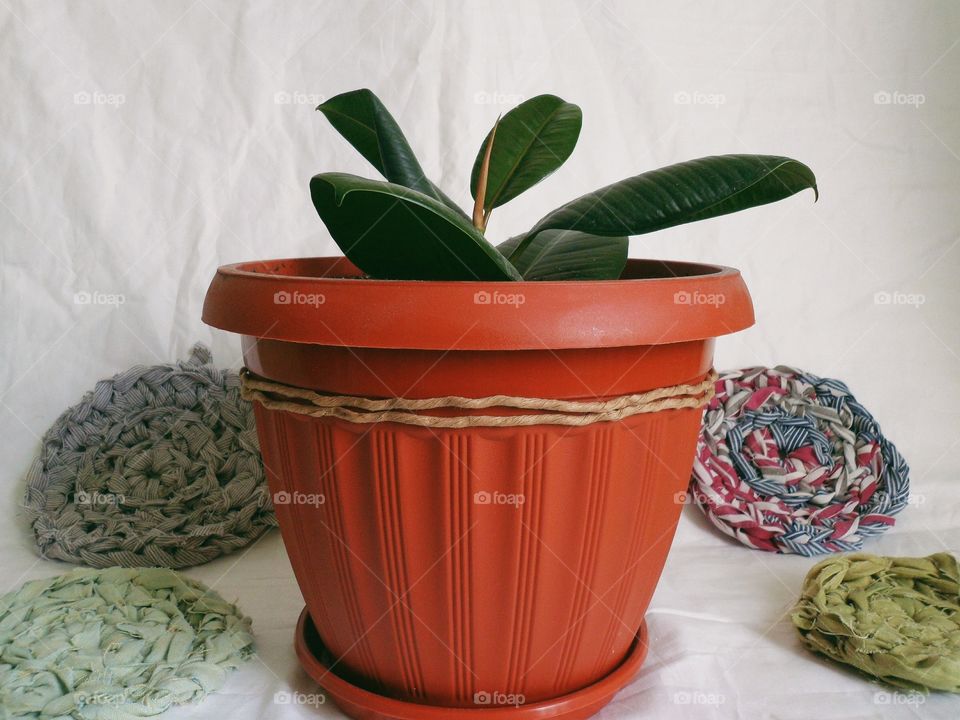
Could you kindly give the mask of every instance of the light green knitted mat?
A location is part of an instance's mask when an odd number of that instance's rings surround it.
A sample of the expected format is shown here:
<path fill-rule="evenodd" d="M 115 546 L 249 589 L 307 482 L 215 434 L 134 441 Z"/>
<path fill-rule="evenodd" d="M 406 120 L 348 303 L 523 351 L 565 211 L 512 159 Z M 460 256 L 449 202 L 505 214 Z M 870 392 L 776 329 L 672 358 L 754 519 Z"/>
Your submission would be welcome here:
<path fill-rule="evenodd" d="M 802 594 L 792 613 L 792 620 L 808 648 L 838 662 L 847 664 L 897 687 L 912 689 L 960 692 L 960 569 L 956 558 L 944 552 L 922 558 L 884 557 L 859 553 L 825 560 L 814 566 L 807 575 Z"/>
<path fill-rule="evenodd" d="M 176 704 L 198 700 L 222 686 L 228 671 L 235 668 L 253 652 L 250 620 L 204 585 L 165 568 L 110 568 L 102 570 L 78 569 L 56 577 L 28 582 L 17 590 L 0 597 L 0 719 L 20 718 L 118 720 L 156 715 Z"/>

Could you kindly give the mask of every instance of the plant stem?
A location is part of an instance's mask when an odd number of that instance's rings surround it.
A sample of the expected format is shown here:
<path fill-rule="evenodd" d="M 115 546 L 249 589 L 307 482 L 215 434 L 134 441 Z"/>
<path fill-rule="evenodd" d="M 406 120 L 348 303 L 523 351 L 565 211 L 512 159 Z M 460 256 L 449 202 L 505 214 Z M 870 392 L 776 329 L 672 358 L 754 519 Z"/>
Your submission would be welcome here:
<path fill-rule="evenodd" d="M 479 171 L 475 201 L 472 219 L 474 225 L 481 233 L 485 231 L 492 209 L 488 213 L 484 207 L 487 185 L 489 167 L 495 135 L 500 119 L 499 115 L 489 135 L 485 150 L 484 157 Z"/>

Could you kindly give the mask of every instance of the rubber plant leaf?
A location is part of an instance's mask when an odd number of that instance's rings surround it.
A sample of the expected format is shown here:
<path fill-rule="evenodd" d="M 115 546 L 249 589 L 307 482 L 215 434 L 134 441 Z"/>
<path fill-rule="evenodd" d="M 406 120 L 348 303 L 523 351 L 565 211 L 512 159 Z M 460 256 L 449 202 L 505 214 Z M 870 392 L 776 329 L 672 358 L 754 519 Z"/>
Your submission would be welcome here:
<path fill-rule="evenodd" d="M 522 103 L 501 118 L 497 127 L 490 158 L 484 202 L 484 210 L 488 211 L 507 202 L 547 177 L 563 164 L 573 151 L 581 131 L 582 115 L 579 107 L 553 95 L 539 95 Z M 471 193 L 476 200 L 478 194 L 478 186 L 484 154 L 490 135 L 488 132 L 474 163 L 471 179 Z"/>
<path fill-rule="evenodd" d="M 310 183 L 311 196 L 318 213 L 343 253 L 362 271 L 375 278 L 413 280 L 521 280 L 520 273 L 467 220 L 436 199 L 403 186 L 342 173 L 325 173 L 314 176 Z"/>
<path fill-rule="evenodd" d="M 619 278 L 626 264 L 628 249 L 628 237 L 607 237 L 572 231 L 551 229 L 538 233 L 531 242 L 515 267 L 526 280 L 602 280 Z M 510 255 L 524 236 L 520 234 L 498 245 L 497 249 L 506 256 Z"/>
<path fill-rule="evenodd" d="M 718 216 L 777 201 L 810 187 L 817 194 L 816 178 L 810 168 L 798 161 L 786 157 L 757 155 L 725 155 L 706 157 L 672 165 L 635 176 L 610 185 L 571 201 L 543 217 L 516 247 L 510 257 L 515 264 L 523 264 L 523 256 L 538 233 L 550 229 L 566 229 L 607 236 L 639 235 L 686 223 Z"/>
<path fill-rule="evenodd" d="M 390 182 L 410 188 L 438 200 L 465 217 L 466 213 L 427 178 L 421 166 L 398 124 L 377 96 L 367 88 L 339 94 L 316 107 L 325 116 L 334 128 Z"/>

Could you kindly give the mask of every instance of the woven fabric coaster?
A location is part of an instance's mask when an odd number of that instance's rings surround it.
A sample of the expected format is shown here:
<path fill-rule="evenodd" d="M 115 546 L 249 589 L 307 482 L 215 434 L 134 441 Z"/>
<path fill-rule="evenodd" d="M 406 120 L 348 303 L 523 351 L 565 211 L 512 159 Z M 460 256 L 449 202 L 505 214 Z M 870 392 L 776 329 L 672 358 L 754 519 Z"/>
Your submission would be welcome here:
<path fill-rule="evenodd" d="M 923 558 L 883 557 L 861 553 L 821 561 L 811 569 L 805 580 L 802 595 L 790 616 L 806 647 L 835 661 L 848 665 L 895 686 L 913 690 L 934 690 L 960 692 L 960 572 L 956 558 L 944 552 Z"/>
<path fill-rule="evenodd" d="M 716 527 L 749 547 L 773 552 L 812 555 L 860 549 L 865 538 L 882 533 L 894 525 L 894 516 L 907 504 L 909 496 L 909 468 L 894 446 L 884 437 L 876 420 L 855 398 L 844 383 L 784 366 L 773 368 L 758 367 L 722 372 L 716 383 L 716 394 L 705 412 L 690 488 L 692 497 Z"/>
<path fill-rule="evenodd" d="M 0 718 L 82 718 L 118 720 L 156 715 L 176 704 L 199 700 L 223 685 L 228 671 L 235 668 L 253 652 L 250 620 L 206 586 L 165 568 L 112 568 L 101 570 L 78 568 L 64 575 L 29 582 L 0 599 Z"/>
<path fill-rule="evenodd" d="M 41 450 L 26 477 L 25 507 L 42 556 L 98 567 L 185 567 L 199 564 L 247 545 L 276 523 L 257 441 L 252 405 L 241 398 L 239 374 L 212 366 L 209 349 L 198 344 L 187 360 L 171 365 L 137 366 L 101 382 L 76 405 L 65 411 L 44 435 Z"/>

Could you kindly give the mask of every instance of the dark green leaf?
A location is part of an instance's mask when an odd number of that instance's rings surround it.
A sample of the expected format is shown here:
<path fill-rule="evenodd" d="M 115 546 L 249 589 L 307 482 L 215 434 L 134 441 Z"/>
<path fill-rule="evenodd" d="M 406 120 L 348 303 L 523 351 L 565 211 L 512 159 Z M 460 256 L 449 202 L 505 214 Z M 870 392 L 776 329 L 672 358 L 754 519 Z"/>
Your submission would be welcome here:
<path fill-rule="evenodd" d="M 500 119 L 494 139 L 483 209 L 489 210 L 505 203 L 539 182 L 556 170 L 571 154 L 578 140 L 583 116 L 579 107 L 552 95 L 541 95 L 523 102 Z M 475 199 L 478 193 L 478 181 L 489 132 L 474 163 L 471 181 L 471 193 Z"/>
<path fill-rule="evenodd" d="M 466 217 L 466 213 L 427 178 L 398 124 L 376 95 L 368 89 L 360 89 L 335 96 L 318 106 L 336 130 L 380 172 L 387 181 L 407 187 L 434 198 Z"/>
<path fill-rule="evenodd" d="M 469 222 L 436 199 L 396 184 L 371 180 L 344 173 L 324 173 L 313 177 L 310 184 L 311 194 L 316 209 L 335 241 L 347 257 L 365 273 L 380 279 L 450 280 L 521 280 L 519 273 Z"/>
<path fill-rule="evenodd" d="M 557 230 L 546 230 L 539 233 L 525 248 L 521 256 L 511 261 L 525 280 L 598 280 L 619 278 L 626 264 L 628 247 L 628 237 L 605 237 L 573 231 Z M 498 251 L 509 257 L 522 239 L 522 235 L 511 238 L 497 246 Z"/>
<path fill-rule="evenodd" d="M 807 188 L 817 191 L 815 175 L 806 165 L 786 157 L 751 155 L 727 155 L 702 158 L 669 166 L 632 177 L 583 196 L 551 212 L 537 223 L 514 252 L 520 256 L 528 243 L 540 232 L 549 229 L 571 229 L 593 234 L 613 236 L 642 234 L 694 221 L 718 216 L 780 200 Z"/>

